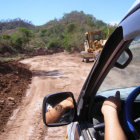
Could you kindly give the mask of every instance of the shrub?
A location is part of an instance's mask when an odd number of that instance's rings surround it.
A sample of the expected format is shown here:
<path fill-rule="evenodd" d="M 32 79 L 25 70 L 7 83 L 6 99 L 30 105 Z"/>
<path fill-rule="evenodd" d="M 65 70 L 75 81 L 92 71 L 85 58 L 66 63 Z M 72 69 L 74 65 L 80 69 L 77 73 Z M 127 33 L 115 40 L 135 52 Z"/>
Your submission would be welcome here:
<path fill-rule="evenodd" d="M 23 47 L 24 43 L 22 42 L 24 42 L 22 37 L 21 37 L 18 35 L 13 35 L 12 38 L 12 46 L 18 50 L 21 50 L 19 51 L 23 50 L 23 49 L 24 45 Z"/>
<path fill-rule="evenodd" d="M 3 54 L 7 52 L 9 53 L 13 53 L 17 51 L 12 47 L 11 41 L 2 39 L 0 39 L 0 54 Z"/>
<path fill-rule="evenodd" d="M 75 31 L 76 29 L 76 23 L 71 23 L 67 25 L 66 28 L 66 32 L 71 33 Z"/>
<path fill-rule="evenodd" d="M 46 46 L 45 42 L 40 38 L 35 38 L 30 41 L 30 45 L 31 45 L 35 48 L 41 47 L 41 48 Z"/>
<path fill-rule="evenodd" d="M 40 37 L 42 37 L 46 36 L 47 29 L 42 29 L 40 32 Z"/>
<path fill-rule="evenodd" d="M 77 34 L 77 32 L 73 34 L 69 34 L 65 35 L 64 39 L 63 40 L 63 44 L 66 50 L 66 51 L 71 52 L 78 51 L 79 52 L 83 49 L 84 39 L 84 34 L 83 34 L 79 32 Z"/>
<path fill-rule="evenodd" d="M 7 40 L 11 39 L 11 36 L 6 34 L 2 34 L 1 37 L 3 39 Z"/>
<path fill-rule="evenodd" d="M 47 48 L 50 49 L 57 49 L 61 47 L 61 43 L 57 40 L 55 39 L 54 39 L 50 40 L 51 41 L 47 44 Z"/>
<path fill-rule="evenodd" d="M 18 30 L 20 35 L 22 38 L 23 43 L 26 44 L 26 43 L 29 44 L 29 42 L 33 36 L 33 33 L 29 30 L 25 28 L 19 28 Z"/>

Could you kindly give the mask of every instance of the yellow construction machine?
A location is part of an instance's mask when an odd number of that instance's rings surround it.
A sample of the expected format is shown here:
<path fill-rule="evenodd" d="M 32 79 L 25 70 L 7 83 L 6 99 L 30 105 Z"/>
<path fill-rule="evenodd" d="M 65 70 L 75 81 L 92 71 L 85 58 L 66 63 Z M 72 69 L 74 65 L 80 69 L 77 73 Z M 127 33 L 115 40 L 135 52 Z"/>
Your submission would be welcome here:
<path fill-rule="evenodd" d="M 84 43 L 84 45 L 85 51 L 82 51 L 81 54 L 83 58 L 83 62 L 89 62 L 89 60 L 95 61 L 97 57 L 101 51 L 106 41 L 107 40 L 103 40 L 102 37 L 102 31 L 98 30 L 90 32 L 87 32 L 85 33 L 86 39 Z"/>

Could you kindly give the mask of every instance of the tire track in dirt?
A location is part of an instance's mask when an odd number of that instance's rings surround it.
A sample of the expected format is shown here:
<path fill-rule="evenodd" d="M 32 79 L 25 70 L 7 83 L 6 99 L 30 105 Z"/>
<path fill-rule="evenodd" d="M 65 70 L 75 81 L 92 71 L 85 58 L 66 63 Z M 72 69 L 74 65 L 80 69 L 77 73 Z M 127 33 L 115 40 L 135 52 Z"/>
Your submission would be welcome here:
<path fill-rule="evenodd" d="M 38 56 L 31 58 L 23 60 L 20 62 L 22 63 L 30 65 L 30 68 L 33 72 L 32 82 L 26 94 L 20 107 L 17 107 L 19 108 L 15 110 L 15 112 L 7 124 L 5 131 L 0 137 L 0 139 L 7 140 L 48 140 L 61 139 L 61 140 L 65 139 L 66 133 L 66 126 L 62 127 L 54 128 L 48 128 L 43 124 L 42 117 L 42 103 L 43 99 L 46 94 L 51 93 L 65 91 L 69 91 L 73 92 L 76 100 L 83 84 L 84 80 L 86 79 L 87 75 L 91 69 L 92 63 L 85 63 L 81 62 L 81 58 L 77 55 L 73 54 L 72 55 L 65 53 L 59 53 L 57 54 L 42 56 Z"/>

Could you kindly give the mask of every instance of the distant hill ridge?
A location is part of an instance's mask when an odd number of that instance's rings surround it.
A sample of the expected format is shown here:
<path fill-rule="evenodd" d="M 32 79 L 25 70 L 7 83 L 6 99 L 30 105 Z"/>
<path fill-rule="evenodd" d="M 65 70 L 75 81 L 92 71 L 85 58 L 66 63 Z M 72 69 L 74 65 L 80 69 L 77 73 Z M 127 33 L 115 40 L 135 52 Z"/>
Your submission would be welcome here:
<path fill-rule="evenodd" d="M 19 18 L 16 19 L 7 20 L 1 21 L 0 22 L 0 30 L 1 34 L 3 31 L 15 29 L 20 27 L 27 28 L 31 28 L 35 26 L 30 22 L 26 20 L 23 20 Z"/>
<path fill-rule="evenodd" d="M 64 26 L 70 23 L 75 23 L 80 26 L 88 26 L 96 28 L 99 28 L 103 26 L 106 26 L 106 23 L 100 20 L 97 20 L 94 16 L 90 14 L 86 14 L 82 11 L 78 12 L 80 11 L 73 11 L 69 13 L 65 13 L 63 17 L 59 19 L 56 19 L 52 20 L 41 26 L 39 26 L 43 28 L 47 28 L 52 24 L 61 24 L 61 26 Z"/>

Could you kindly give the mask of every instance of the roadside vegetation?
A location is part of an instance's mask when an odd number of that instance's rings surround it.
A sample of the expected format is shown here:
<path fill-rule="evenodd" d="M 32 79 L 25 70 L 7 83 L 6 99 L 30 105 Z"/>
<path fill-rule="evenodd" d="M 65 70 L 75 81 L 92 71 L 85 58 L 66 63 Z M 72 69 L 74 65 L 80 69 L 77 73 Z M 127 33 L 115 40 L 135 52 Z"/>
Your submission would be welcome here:
<path fill-rule="evenodd" d="M 85 12 L 72 11 L 71 13 L 67 13 L 60 19 L 56 19 L 52 20 L 45 24 L 41 26 L 34 26 L 31 22 L 19 19 L 17 19 L 6 21 L 0 21 L 0 60 L 2 56 L 3 57 L 8 57 L 12 55 L 27 54 L 25 55 L 36 54 L 42 54 L 51 52 L 55 52 L 65 50 L 69 52 L 75 52 L 75 51 L 79 52 L 84 49 L 83 46 L 84 41 L 85 37 L 85 32 L 96 30 L 101 30 L 102 32 L 102 37 L 103 39 L 107 39 L 108 37 L 112 32 L 115 28 L 115 26 L 112 26 L 100 20 L 96 19 L 93 15 L 87 14 L 83 13 Z"/>

